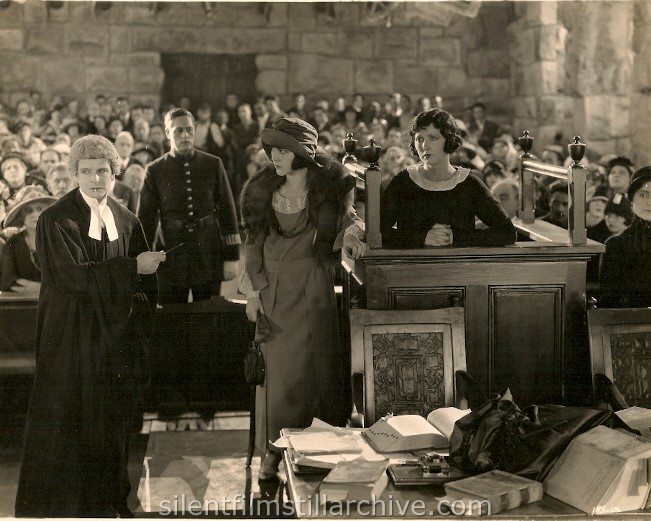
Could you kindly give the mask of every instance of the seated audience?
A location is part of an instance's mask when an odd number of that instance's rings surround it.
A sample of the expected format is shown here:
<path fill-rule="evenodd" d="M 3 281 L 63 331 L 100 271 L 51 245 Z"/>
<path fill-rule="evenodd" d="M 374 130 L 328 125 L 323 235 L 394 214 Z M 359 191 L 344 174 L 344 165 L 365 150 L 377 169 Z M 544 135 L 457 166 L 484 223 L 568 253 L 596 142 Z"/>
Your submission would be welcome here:
<path fill-rule="evenodd" d="M 620 234 L 631 224 L 633 217 L 631 202 L 625 197 L 617 195 L 607 203 L 604 213 L 605 215 L 604 221 L 609 231 L 609 236 Z"/>
<path fill-rule="evenodd" d="M 358 140 L 360 144 L 367 142 L 368 129 L 362 120 L 361 122 L 361 114 L 351 105 L 347 105 L 344 111 L 344 120 L 342 123 L 345 129 L 346 134 L 352 133 L 354 138 Z"/>
<path fill-rule="evenodd" d="M 626 196 L 634 169 L 633 164 L 629 158 L 623 156 L 619 156 L 610 161 L 607 170 L 607 179 L 609 190 L 609 197 L 613 198 L 615 194 L 621 194 Z"/>
<path fill-rule="evenodd" d="M 591 230 L 593 229 L 601 223 L 604 222 L 606 205 L 608 204 L 608 198 L 604 196 L 594 196 L 589 198 L 586 204 L 586 227 L 588 231 L 588 237 L 594 240 L 590 235 Z"/>
<path fill-rule="evenodd" d="M 62 163 L 58 163 L 49 170 L 46 179 L 48 190 L 57 200 L 67 193 L 73 190 L 76 186 L 76 180 L 68 170 L 66 164 Z"/>
<path fill-rule="evenodd" d="M 141 143 L 145 144 L 149 143 L 150 125 L 145 119 L 141 117 L 140 119 L 135 120 L 134 125 L 134 131 L 133 135 L 136 143 Z"/>
<path fill-rule="evenodd" d="M 486 118 L 486 107 L 482 102 L 477 102 L 471 106 L 471 112 L 472 116 L 468 128 L 470 133 L 474 138 L 479 146 L 486 150 L 490 150 L 497 135 L 498 129 L 498 124 Z"/>
<path fill-rule="evenodd" d="M 153 149 L 149 145 L 142 143 L 137 143 L 134 147 L 131 157 L 132 159 L 127 167 L 136 163 L 146 167 L 150 163 L 156 159 L 157 157 Z"/>
<path fill-rule="evenodd" d="M 541 217 L 541 220 L 545 221 L 565 229 L 568 229 L 568 210 L 569 204 L 568 197 L 568 186 L 566 182 L 558 180 L 552 183 L 549 187 L 549 213 Z"/>
<path fill-rule="evenodd" d="M 511 136 L 507 134 L 503 134 L 496 138 L 490 151 L 490 155 L 486 158 L 487 160 L 493 159 L 497 159 L 503 162 L 505 166 L 505 171 L 511 174 L 518 171 L 518 153 L 513 143 L 513 140 Z"/>
<path fill-rule="evenodd" d="M 44 181 L 30 176 L 27 171 L 28 167 L 23 155 L 19 152 L 14 152 L 4 155 L 0 164 L 0 170 L 1 174 L 0 183 L 0 221 L 4 218 L 6 213 L 15 205 L 15 197 L 19 190 L 28 185 L 37 184 L 46 189 Z"/>
<path fill-rule="evenodd" d="M 632 307 L 651 307 L 651 227 L 651 165 L 638 170 L 633 174 L 627 194 L 632 204 L 634 215 L 631 225 L 621 233 L 613 236 L 607 240 L 600 271 L 601 296 L 599 301 L 600 307 L 609 308 Z"/>
<path fill-rule="evenodd" d="M 452 115 L 439 109 L 433 109 L 418 115 L 413 121 L 410 131 L 411 140 L 410 150 L 421 162 L 406 168 L 396 175 L 382 195 L 381 214 L 381 230 L 387 246 L 406 248 L 429 246 L 494 246 L 512 244 L 516 239 L 515 228 L 502 207 L 483 182 L 466 168 L 451 166 L 450 156 L 463 142 Z M 475 217 L 479 218 L 489 228 L 476 230 Z"/>
<path fill-rule="evenodd" d="M 541 162 L 552 165 L 562 167 L 564 163 L 564 159 L 563 148 L 559 145 L 554 144 L 550 144 L 545 147 L 541 155 Z"/>
<path fill-rule="evenodd" d="M 149 144 L 157 155 L 158 158 L 169 151 L 169 141 L 168 141 L 165 133 L 163 124 L 157 122 L 150 126 L 150 139 Z"/>
<path fill-rule="evenodd" d="M 406 150 L 401 147 L 396 146 L 392 146 L 383 151 L 378 162 L 382 176 L 381 186 L 384 191 L 394 177 L 409 164 L 414 164 L 415 162 L 411 160 Z"/>
<path fill-rule="evenodd" d="M 128 166 L 123 175 L 123 183 L 129 187 L 134 192 L 139 195 L 141 191 L 144 182 L 145 174 L 145 168 L 139 164 L 135 163 Z"/>
<path fill-rule="evenodd" d="M 495 197 L 500 203 L 510 219 L 517 217 L 519 202 L 520 189 L 518 183 L 513 179 L 504 179 L 492 184 L 491 191 Z"/>
<path fill-rule="evenodd" d="M 120 163 L 120 174 L 118 178 L 119 180 L 127 167 L 133 162 L 132 155 L 135 143 L 134 144 L 134 139 L 131 133 L 126 131 L 122 131 L 115 137 L 114 144 L 117 151 L 118 151 Z"/>
<path fill-rule="evenodd" d="M 39 166 L 41 152 L 47 148 L 44 142 L 39 138 L 33 135 L 32 131 L 32 127 L 30 123 L 26 121 L 20 121 L 16 126 L 15 133 L 19 139 L 22 153 L 30 168 L 35 168 Z"/>
<path fill-rule="evenodd" d="M 482 171 L 483 176 L 483 180 L 487 187 L 491 188 L 497 183 L 503 180 L 507 179 L 506 168 L 506 164 L 502 160 L 494 159 L 486 163 Z"/>
<path fill-rule="evenodd" d="M 0 290 L 37 294 L 40 286 L 41 271 L 36 254 L 36 225 L 41 212 L 57 199 L 51 196 L 40 186 L 25 186 L 16 194 L 14 206 L 7 214 L 4 220 L 4 228 L 15 228 L 18 232 L 9 238 L 2 252 L 2 257 L 0 263 Z"/>

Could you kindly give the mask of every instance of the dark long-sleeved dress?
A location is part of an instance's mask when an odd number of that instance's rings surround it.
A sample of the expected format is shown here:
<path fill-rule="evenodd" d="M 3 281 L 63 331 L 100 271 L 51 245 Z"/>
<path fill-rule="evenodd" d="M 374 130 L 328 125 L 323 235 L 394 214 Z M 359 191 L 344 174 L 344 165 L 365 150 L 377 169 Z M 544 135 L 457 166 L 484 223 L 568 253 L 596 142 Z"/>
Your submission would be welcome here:
<path fill-rule="evenodd" d="M 124 513 L 130 487 L 127 472 L 128 422 L 133 405 L 147 378 L 146 338 L 151 332 L 156 286 L 156 275 L 137 275 L 136 255 L 149 250 L 140 223 L 132 213 L 115 201 L 108 199 L 118 232 L 117 240 L 109 241 L 104 230 L 102 241 L 88 237 L 91 210 L 77 189 L 67 194 L 41 214 L 37 227 L 37 249 L 42 275 L 38 309 L 36 370 L 28 414 L 23 458 L 16 501 L 16 515 L 22 517 L 104 517 Z"/>
<path fill-rule="evenodd" d="M 610 237 L 606 242 L 606 249 L 602 257 L 600 272 L 600 291 L 599 306 L 605 308 L 651 307 L 651 222 L 635 217 L 631 225 L 620 234 Z"/>
<path fill-rule="evenodd" d="M 398 173 L 382 194 L 381 215 L 381 229 L 384 246 L 391 248 L 419 248 L 425 246 L 425 237 L 434 224 L 450 224 L 453 234 L 453 246 L 501 246 L 514 243 L 516 239 L 516 230 L 501 205 L 482 181 L 467 169 L 458 168 L 457 173 L 452 179 L 437 184 L 422 178 L 415 165 Z M 489 227 L 485 229 L 475 229 L 475 216 Z"/>

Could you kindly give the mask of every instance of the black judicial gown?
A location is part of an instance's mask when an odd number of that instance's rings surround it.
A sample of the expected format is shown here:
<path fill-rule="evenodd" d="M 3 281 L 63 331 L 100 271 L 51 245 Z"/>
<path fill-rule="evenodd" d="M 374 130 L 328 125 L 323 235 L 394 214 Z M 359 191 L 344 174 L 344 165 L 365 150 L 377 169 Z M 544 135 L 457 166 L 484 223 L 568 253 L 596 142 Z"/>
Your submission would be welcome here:
<path fill-rule="evenodd" d="M 149 249 L 139 220 L 128 210 L 109 198 L 108 204 L 114 216 L 118 234 L 118 240 L 109 241 L 105 231 L 100 241 L 88 237 L 90 209 L 77 189 L 69 193 L 43 212 L 38 221 L 36 243 L 42 274 L 42 281 L 38 308 L 36 370 L 27 419 L 23 458 L 16 501 L 16 517 L 113 517 L 126 511 L 126 502 L 130 487 L 127 473 L 128 425 L 132 409 L 148 378 L 146 346 L 151 330 L 156 299 L 156 275 L 137 275 L 136 255 Z"/>

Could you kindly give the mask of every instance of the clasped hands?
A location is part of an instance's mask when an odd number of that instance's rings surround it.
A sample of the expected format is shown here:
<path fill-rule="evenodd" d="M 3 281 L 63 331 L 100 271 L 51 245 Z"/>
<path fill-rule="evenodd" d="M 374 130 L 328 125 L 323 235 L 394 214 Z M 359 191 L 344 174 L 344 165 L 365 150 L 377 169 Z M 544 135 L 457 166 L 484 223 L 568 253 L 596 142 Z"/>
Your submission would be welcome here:
<path fill-rule="evenodd" d="M 435 247 L 452 245 L 453 241 L 453 233 L 450 225 L 437 223 L 432 226 L 426 235 L 424 243 L 427 246 L 431 246 Z"/>

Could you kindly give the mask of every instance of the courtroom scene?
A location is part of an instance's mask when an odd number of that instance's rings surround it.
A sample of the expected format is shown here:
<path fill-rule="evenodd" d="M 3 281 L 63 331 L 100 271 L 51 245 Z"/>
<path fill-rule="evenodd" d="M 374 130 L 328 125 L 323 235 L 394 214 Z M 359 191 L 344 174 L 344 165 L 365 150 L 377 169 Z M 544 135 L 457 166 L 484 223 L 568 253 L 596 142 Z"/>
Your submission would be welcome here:
<path fill-rule="evenodd" d="M 14 518 L 426 518 L 579 519 L 602 515 L 609 519 L 651 518 L 651 24 L 651 2 L 644 0 L 475 0 L 290 2 L 1 0 L 0 5 L 0 517 Z"/>

